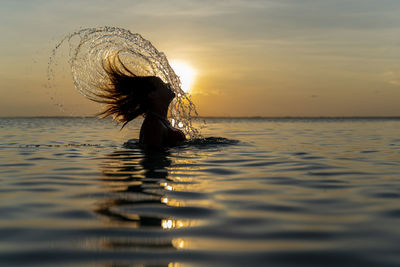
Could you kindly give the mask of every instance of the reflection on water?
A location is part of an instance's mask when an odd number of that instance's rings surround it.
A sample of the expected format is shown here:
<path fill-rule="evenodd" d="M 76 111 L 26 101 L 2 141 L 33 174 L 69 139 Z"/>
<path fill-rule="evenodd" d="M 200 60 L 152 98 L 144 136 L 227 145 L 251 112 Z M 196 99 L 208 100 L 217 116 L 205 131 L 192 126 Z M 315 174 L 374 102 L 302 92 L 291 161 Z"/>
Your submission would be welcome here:
<path fill-rule="evenodd" d="M 92 119 L 54 119 L 0 119 L 0 221 L 0 266 L 57 266 L 61 264 L 69 266 L 166 266 L 179 263 L 200 266 L 397 266 L 400 261 L 400 204 L 400 141 L 398 137 L 400 121 L 348 120 L 209 120 L 203 135 L 227 137 L 192 141 L 163 153 L 148 153 L 135 146 L 121 146 L 127 139 L 112 124 Z"/>
<path fill-rule="evenodd" d="M 183 201 L 177 201 L 167 195 L 166 192 L 175 190 L 171 184 L 175 182 L 168 178 L 168 169 L 172 163 L 169 151 L 158 152 L 146 151 L 139 148 L 135 149 L 123 150 L 115 151 L 106 155 L 101 164 L 102 175 L 101 180 L 106 186 L 110 193 L 109 197 L 98 202 L 94 211 L 103 217 L 105 217 L 110 224 L 115 225 L 126 226 L 139 229 L 148 227 L 164 230 L 168 230 L 186 228 L 194 225 L 194 221 L 190 220 L 177 219 L 170 216 L 162 216 L 156 211 L 172 207 L 178 207 L 183 205 Z M 157 237 L 137 240 L 137 238 L 111 239 L 102 242 L 103 248 L 112 249 L 141 249 L 145 248 L 160 249 L 183 249 L 185 243 L 182 239 L 170 238 L 161 238 Z"/>
<path fill-rule="evenodd" d="M 146 209 L 161 208 L 168 205 L 168 199 L 165 195 L 165 191 L 172 187 L 167 185 L 169 180 L 168 175 L 168 167 L 172 165 L 168 152 L 151 152 L 138 149 L 134 150 L 126 150 L 116 151 L 107 155 L 101 165 L 103 175 L 101 179 L 107 186 L 108 190 L 113 193 L 111 198 L 101 201 L 94 212 L 106 217 L 111 223 L 119 224 L 135 228 L 151 227 L 165 229 L 179 228 L 189 226 L 189 223 L 149 213 Z M 118 240 L 116 241 L 109 240 L 106 245 L 108 248 L 134 248 L 139 247 L 164 248 L 175 248 L 171 239 L 161 241 L 157 239 L 148 239 L 143 242 L 123 241 Z"/>
<path fill-rule="evenodd" d="M 155 226 L 161 226 L 161 218 L 139 214 L 124 212 L 123 206 L 140 206 L 145 204 L 152 205 L 165 205 L 162 200 L 163 199 L 162 188 L 159 184 L 167 180 L 168 172 L 166 168 L 170 165 L 170 161 L 167 159 L 167 155 L 160 154 L 158 155 L 147 155 L 143 158 L 138 158 L 136 154 L 129 151 L 117 151 L 108 155 L 101 167 L 103 175 L 102 180 L 107 185 L 111 192 L 116 193 L 115 198 L 109 199 L 100 204 L 96 212 L 106 216 L 113 222 L 122 223 L 128 223 L 132 226 L 138 227 Z"/>

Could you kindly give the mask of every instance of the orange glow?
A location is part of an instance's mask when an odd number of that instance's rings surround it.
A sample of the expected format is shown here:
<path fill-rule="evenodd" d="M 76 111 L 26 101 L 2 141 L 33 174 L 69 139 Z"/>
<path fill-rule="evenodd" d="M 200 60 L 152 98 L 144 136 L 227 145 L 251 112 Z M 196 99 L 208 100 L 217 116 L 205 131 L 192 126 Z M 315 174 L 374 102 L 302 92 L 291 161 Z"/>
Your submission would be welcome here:
<path fill-rule="evenodd" d="M 193 83 L 195 79 L 196 73 L 196 71 L 187 63 L 183 61 L 171 61 L 171 63 L 170 64 L 174 71 L 179 77 L 181 82 L 181 87 L 184 92 L 188 93 L 192 88 Z"/>

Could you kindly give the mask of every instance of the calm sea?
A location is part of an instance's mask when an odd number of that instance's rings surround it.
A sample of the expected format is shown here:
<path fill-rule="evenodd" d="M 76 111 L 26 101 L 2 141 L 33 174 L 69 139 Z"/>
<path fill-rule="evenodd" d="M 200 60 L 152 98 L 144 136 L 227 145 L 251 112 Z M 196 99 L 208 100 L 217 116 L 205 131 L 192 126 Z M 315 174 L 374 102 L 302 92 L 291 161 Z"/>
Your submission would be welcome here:
<path fill-rule="evenodd" d="M 129 145 L 123 145 L 127 140 L 137 138 L 140 121 L 133 123 L 123 130 L 110 121 L 91 118 L 4 118 L 0 120 L 0 266 L 245 266 L 400 266 L 400 119 L 208 119 L 202 132 L 206 139 L 192 141 L 163 153 L 145 153 L 131 141 Z"/>

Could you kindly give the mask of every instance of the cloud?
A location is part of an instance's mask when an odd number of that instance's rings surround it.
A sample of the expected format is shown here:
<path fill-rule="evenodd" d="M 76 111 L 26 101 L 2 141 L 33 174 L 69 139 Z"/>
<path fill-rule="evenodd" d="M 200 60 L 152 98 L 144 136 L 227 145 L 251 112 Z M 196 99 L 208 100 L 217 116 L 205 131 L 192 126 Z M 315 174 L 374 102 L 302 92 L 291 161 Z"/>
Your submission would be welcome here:
<path fill-rule="evenodd" d="M 167 1 L 151 0 L 145 1 L 136 1 L 132 5 L 132 1 L 120 1 L 120 5 L 124 2 L 126 7 L 128 7 L 127 12 L 144 16 L 163 17 L 179 17 L 192 18 L 194 17 L 201 18 L 224 15 L 225 14 L 236 14 L 242 12 L 243 10 L 262 9 L 276 5 L 275 3 L 267 1 L 255 0 L 251 1 L 241 0 L 219 1 L 209 0 L 171 0 Z"/>
<path fill-rule="evenodd" d="M 392 85 L 396 86 L 400 86 L 400 70 L 391 70 L 393 71 L 388 71 L 383 73 L 382 76 L 385 82 Z"/>

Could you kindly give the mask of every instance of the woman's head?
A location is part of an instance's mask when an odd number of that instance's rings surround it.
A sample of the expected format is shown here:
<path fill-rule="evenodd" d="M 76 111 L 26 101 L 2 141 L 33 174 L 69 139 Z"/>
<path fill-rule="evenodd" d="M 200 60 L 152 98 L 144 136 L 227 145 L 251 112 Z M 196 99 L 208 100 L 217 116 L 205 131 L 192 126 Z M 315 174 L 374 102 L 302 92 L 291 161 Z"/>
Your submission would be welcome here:
<path fill-rule="evenodd" d="M 168 105 L 175 95 L 170 87 L 164 83 L 161 79 L 155 76 L 137 76 L 128 69 L 126 67 L 121 61 L 117 53 L 104 61 L 103 67 L 109 78 L 109 84 L 105 85 L 102 89 L 100 93 L 96 94 L 100 98 L 99 102 L 106 104 L 104 111 L 99 114 L 103 117 L 113 116 L 114 119 L 120 122 L 125 126 L 128 122 L 145 113 L 150 109 L 153 103 L 163 101 L 168 101 Z"/>
<path fill-rule="evenodd" d="M 154 105 L 158 105 L 169 104 L 175 96 L 175 94 L 170 85 L 165 83 L 159 78 L 154 76 L 150 76 L 151 82 L 154 86 L 152 91 L 149 94 L 149 96 L 150 104 Z"/>

